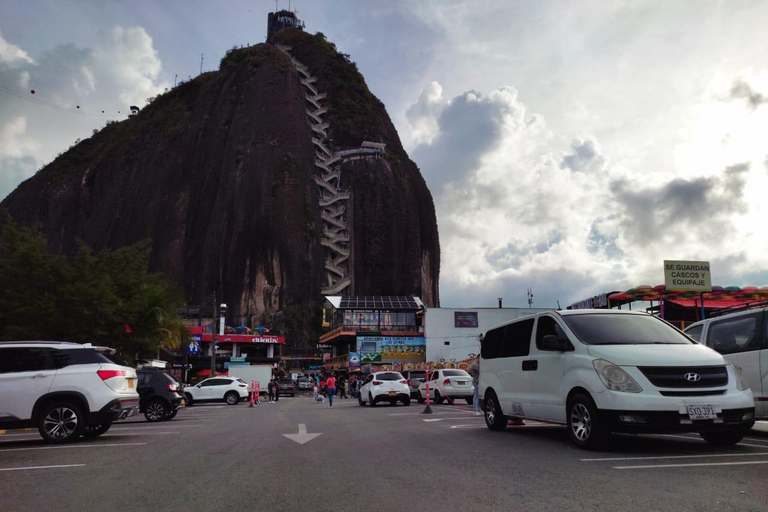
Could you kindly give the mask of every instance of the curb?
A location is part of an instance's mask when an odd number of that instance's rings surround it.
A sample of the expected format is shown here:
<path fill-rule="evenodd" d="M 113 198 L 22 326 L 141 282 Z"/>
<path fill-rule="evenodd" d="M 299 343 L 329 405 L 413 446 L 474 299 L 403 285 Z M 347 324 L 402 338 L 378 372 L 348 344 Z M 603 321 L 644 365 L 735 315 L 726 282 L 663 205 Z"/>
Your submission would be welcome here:
<path fill-rule="evenodd" d="M 21 428 L 19 429 L 14 429 L 0 430 L 0 435 L 7 434 L 13 432 L 22 432 L 27 431 L 32 432 L 38 430 L 34 428 Z"/>

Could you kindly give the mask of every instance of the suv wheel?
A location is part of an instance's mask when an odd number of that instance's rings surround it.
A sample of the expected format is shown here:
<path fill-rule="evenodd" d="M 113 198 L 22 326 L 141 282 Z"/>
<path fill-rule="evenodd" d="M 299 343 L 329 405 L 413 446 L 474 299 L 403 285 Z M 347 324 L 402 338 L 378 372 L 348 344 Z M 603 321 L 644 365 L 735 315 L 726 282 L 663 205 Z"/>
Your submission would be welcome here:
<path fill-rule="evenodd" d="M 443 403 L 443 398 L 440 393 L 439 391 L 435 390 L 435 401 L 434 399 L 435 404 L 440 405 Z"/>
<path fill-rule="evenodd" d="M 484 415 L 486 424 L 490 430 L 497 431 L 502 431 L 506 429 L 507 423 L 507 419 L 503 414 L 500 405 L 497 400 L 496 395 L 491 391 L 485 399 Z"/>
<path fill-rule="evenodd" d="M 194 400 L 193 399 L 192 395 L 188 393 L 185 393 L 185 406 L 190 406 L 192 405 Z"/>
<path fill-rule="evenodd" d="M 706 442 L 714 446 L 729 446 L 737 444 L 744 438 L 746 431 L 725 431 L 721 432 L 701 432 L 700 435 Z"/>
<path fill-rule="evenodd" d="M 231 392 L 226 393 L 224 398 L 227 404 L 230 405 L 237 405 L 240 399 L 239 395 L 235 392 L 233 391 L 229 391 Z"/>
<path fill-rule="evenodd" d="M 78 407 L 70 402 L 51 402 L 42 408 L 39 418 L 39 430 L 40 434 L 46 442 L 57 444 L 71 442 L 77 439 L 81 434 L 84 428 L 83 416 Z"/>
<path fill-rule="evenodd" d="M 99 436 L 103 434 L 109 430 L 112 424 L 111 421 L 110 423 L 106 423 L 94 425 L 88 425 L 84 427 L 82 435 L 87 438 L 94 438 Z"/>
<path fill-rule="evenodd" d="M 370 392 L 369 394 L 369 402 L 371 407 L 375 407 L 376 405 L 376 404 Z"/>
<path fill-rule="evenodd" d="M 423 404 L 425 402 L 425 398 L 422 395 L 420 390 L 418 391 L 417 400 L 419 404 Z"/>
<path fill-rule="evenodd" d="M 567 424 L 569 433 L 572 440 L 579 448 L 588 449 L 595 449 L 603 445 L 607 438 L 608 434 L 601 425 L 598 415 L 597 409 L 590 397 L 583 394 L 576 394 L 568 401 L 567 408 Z"/>
<path fill-rule="evenodd" d="M 168 408 L 164 403 L 158 400 L 156 400 L 149 403 L 144 413 L 146 419 L 151 422 L 155 422 L 163 420 L 169 413 Z"/>
<path fill-rule="evenodd" d="M 361 395 L 359 393 L 358 396 L 358 403 L 360 406 L 364 406 L 365 404 L 365 403 L 362 399 Z"/>

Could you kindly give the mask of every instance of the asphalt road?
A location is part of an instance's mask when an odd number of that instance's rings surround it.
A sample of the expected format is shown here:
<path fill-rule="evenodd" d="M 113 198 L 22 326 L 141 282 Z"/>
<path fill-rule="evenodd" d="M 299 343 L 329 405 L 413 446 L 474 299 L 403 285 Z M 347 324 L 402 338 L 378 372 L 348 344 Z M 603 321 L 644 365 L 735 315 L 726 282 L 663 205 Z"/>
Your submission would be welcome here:
<path fill-rule="evenodd" d="M 565 428 L 532 423 L 493 433 L 464 406 L 433 406 L 436 414 L 425 417 L 422 405 L 359 407 L 354 400 L 337 400 L 333 408 L 302 398 L 283 398 L 276 404 L 263 403 L 252 410 L 245 402 L 236 406 L 202 405 L 186 408 L 169 422 L 147 423 L 142 416 L 116 424 L 102 437 L 59 447 L 45 446 L 35 432 L 10 432 L 0 436 L 0 502 L 4 511 L 116 511 L 129 510 L 325 512 L 335 511 L 493 511 L 500 510 L 573 511 L 596 510 L 641 511 L 768 511 L 768 436 L 755 432 L 737 447 L 712 448 L 695 436 L 617 436 L 607 451 L 585 452 L 570 445 Z M 301 445 L 282 434 L 297 434 L 302 423 L 309 434 L 322 434 Z"/>

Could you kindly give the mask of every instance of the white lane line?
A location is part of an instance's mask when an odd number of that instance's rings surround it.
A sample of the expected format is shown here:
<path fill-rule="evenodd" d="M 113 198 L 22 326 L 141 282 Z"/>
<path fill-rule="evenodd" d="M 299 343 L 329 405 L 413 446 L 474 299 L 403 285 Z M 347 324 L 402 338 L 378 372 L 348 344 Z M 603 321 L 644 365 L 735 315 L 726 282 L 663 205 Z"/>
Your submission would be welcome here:
<path fill-rule="evenodd" d="M 746 437 L 743 439 L 751 441 L 758 442 L 768 443 L 768 439 L 753 438 L 749 437 Z"/>
<path fill-rule="evenodd" d="M 126 427 L 116 426 L 112 428 L 111 427 L 110 432 L 118 430 L 123 431 L 134 431 L 148 429 L 164 429 L 170 427 L 158 426 L 152 426 L 130 427 Z M 174 424 L 171 428 L 186 428 L 201 427 L 204 425 L 178 425 Z"/>
<path fill-rule="evenodd" d="M 136 446 L 146 445 L 148 443 L 111 443 L 109 444 L 105 443 L 103 444 L 76 444 L 57 446 L 34 447 L 22 448 L 0 449 L 0 453 L 20 451 L 45 450 L 60 449 L 68 449 L 91 448 L 95 447 L 99 448 L 104 447 L 113 447 Z"/>
<path fill-rule="evenodd" d="M 0 468 L 0 471 L 14 471 L 27 470 L 48 469 L 67 468 L 78 467 L 82 467 L 86 464 L 70 464 L 68 465 L 60 465 L 38 466 L 27 467 L 9 468 Z"/>
<path fill-rule="evenodd" d="M 443 418 L 427 419 L 423 419 L 424 422 L 432 422 L 448 420 L 462 420 L 475 419 L 479 420 L 484 421 L 483 417 L 472 418 L 462 417 L 453 417 L 449 418 Z"/>
<path fill-rule="evenodd" d="M 699 437 L 692 437 L 680 435 L 662 434 L 657 434 L 658 436 L 677 438 L 695 441 L 705 443 L 703 439 Z M 764 445 L 758 445 L 740 442 L 737 446 L 744 446 L 768 449 L 768 446 Z"/>
<path fill-rule="evenodd" d="M 659 465 L 621 466 L 615 467 L 613 468 L 619 470 L 634 469 L 645 469 L 668 468 L 693 467 L 722 466 L 754 465 L 757 464 L 768 464 L 768 461 L 746 461 L 742 462 L 734 462 L 712 463 L 675 464 Z"/>
<path fill-rule="evenodd" d="M 449 427 L 452 429 L 460 429 L 479 428 L 487 428 L 487 426 L 483 424 L 484 425 L 471 425 L 465 424 L 463 425 L 454 425 Z"/>
<path fill-rule="evenodd" d="M 130 433 L 122 434 L 124 433 L 114 434 L 106 434 L 101 436 L 102 438 L 107 437 L 114 437 L 121 436 L 119 437 L 132 436 L 158 435 L 167 435 L 180 434 L 180 431 L 166 431 L 164 432 L 156 432 L 134 433 Z"/>
<path fill-rule="evenodd" d="M 657 456 L 635 457 L 594 458 L 592 459 L 580 459 L 580 461 L 585 462 L 616 461 L 643 460 L 677 459 L 696 458 L 725 457 L 751 457 L 768 456 L 768 453 L 761 453 L 757 452 L 755 453 L 744 453 L 722 454 L 681 455 L 671 456 Z"/>

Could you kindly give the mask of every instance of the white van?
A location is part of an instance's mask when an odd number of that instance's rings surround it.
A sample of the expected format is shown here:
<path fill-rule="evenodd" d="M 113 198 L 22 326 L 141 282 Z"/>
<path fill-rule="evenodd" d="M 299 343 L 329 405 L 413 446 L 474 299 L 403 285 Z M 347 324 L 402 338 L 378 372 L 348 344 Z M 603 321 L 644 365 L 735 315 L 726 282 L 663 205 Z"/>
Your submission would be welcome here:
<path fill-rule="evenodd" d="M 740 370 L 745 381 L 753 393 L 756 419 L 768 420 L 768 366 L 768 336 L 765 332 L 768 328 L 768 308 L 762 307 L 719 317 L 715 317 L 692 324 L 684 331 L 690 337 L 722 354 L 726 360 Z"/>
<path fill-rule="evenodd" d="M 515 320 L 492 329 L 481 335 L 481 348 L 479 392 L 487 426 L 492 430 L 505 430 L 508 418 L 526 418 L 567 425 L 571 438 L 578 447 L 596 448 L 613 432 L 650 433 L 697 432 L 711 444 L 724 445 L 737 444 L 754 424 L 754 406 L 751 392 L 732 365 L 726 362 L 720 354 L 695 342 L 664 321 L 645 313 L 609 310 L 575 310 L 541 313 Z"/>

